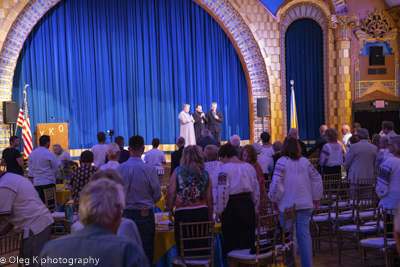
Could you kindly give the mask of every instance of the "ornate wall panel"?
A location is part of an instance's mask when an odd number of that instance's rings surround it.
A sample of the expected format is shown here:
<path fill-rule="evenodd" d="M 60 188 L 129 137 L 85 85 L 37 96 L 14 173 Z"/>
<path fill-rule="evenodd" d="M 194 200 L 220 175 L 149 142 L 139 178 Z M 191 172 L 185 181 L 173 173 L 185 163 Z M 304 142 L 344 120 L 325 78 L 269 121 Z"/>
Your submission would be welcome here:
<path fill-rule="evenodd" d="M 259 97 L 269 97 L 269 90 L 267 73 L 264 60 L 258 44 L 255 40 L 251 31 L 235 8 L 225 0 L 193 0 L 207 11 L 219 24 L 223 29 L 234 45 L 244 68 L 247 84 L 249 97 L 250 131 L 250 141 L 259 136 L 262 126 L 258 119 L 255 123 L 254 117 L 256 117 L 256 99 Z M 10 29 L 7 34 L 0 55 L 0 101 L 6 101 L 11 100 L 12 84 L 14 72 L 20 51 L 27 37 L 34 26 L 46 12 L 61 0 L 31 0 L 25 6 L 12 24 Z M 2 110 L 0 106 L 0 151 L 8 146 L 9 130 L 9 126 L 2 123 Z M 266 130 L 269 131 L 270 127 L 270 121 L 267 117 Z M 35 126 L 33 124 L 32 132 Z"/>
<path fill-rule="evenodd" d="M 325 124 L 328 124 L 329 120 L 329 105 L 328 107 L 329 99 L 328 100 L 329 92 L 329 83 L 328 60 L 328 39 L 329 21 L 323 9 L 314 3 L 306 2 L 302 2 L 294 5 L 290 7 L 282 14 L 280 19 L 281 23 L 280 33 L 281 55 L 281 69 L 282 91 L 283 130 L 286 137 L 287 133 L 287 109 L 286 90 L 290 87 L 286 85 L 286 69 L 285 46 L 286 31 L 290 25 L 290 24 L 299 19 L 306 18 L 315 20 L 321 27 L 323 31 L 323 39 L 324 81 L 324 112 Z"/>

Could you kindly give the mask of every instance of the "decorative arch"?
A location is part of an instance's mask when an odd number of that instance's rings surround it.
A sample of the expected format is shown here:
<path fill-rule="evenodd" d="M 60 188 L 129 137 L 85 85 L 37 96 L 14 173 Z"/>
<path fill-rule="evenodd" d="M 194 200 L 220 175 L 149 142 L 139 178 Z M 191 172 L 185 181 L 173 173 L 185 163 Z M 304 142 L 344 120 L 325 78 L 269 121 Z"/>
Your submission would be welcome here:
<path fill-rule="evenodd" d="M 258 120 L 255 122 L 256 112 L 256 99 L 260 97 L 269 97 L 269 85 L 265 63 L 260 48 L 251 31 L 235 8 L 225 0 L 192 0 L 209 13 L 223 29 L 233 44 L 241 61 L 245 74 L 249 97 L 250 133 L 250 141 L 253 142 L 257 128 Z M 19 54 L 27 37 L 35 25 L 41 18 L 48 11 L 57 4 L 61 0 L 30 0 L 21 10 L 10 27 L 5 38 L 0 54 L 0 101 L 7 101 L 11 99 L 13 77 Z M 8 136 L 9 127 L 0 123 L 0 149 L 4 149 L 8 144 Z M 267 117 L 267 129 L 269 132 L 270 126 L 270 119 Z M 23 5 L 24 0 L 19 0 L 16 5 Z"/>
<path fill-rule="evenodd" d="M 284 11 L 280 18 L 281 25 L 280 32 L 281 56 L 281 69 L 282 91 L 282 100 L 283 122 L 283 132 L 285 137 L 287 134 L 287 107 L 286 92 L 287 88 L 286 81 L 286 66 L 285 43 L 286 31 L 293 22 L 299 19 L 306 18 L 314 20 L 321 26 L 323 33 L 323 45 L 324 85 L 324 112 L 325 124 L 329 124 L 329 76 L 328 53 L 328 40 L 329 20 L 324 10 L 319 6 L 313 3 L 307 2 L 295 4 Z"/>

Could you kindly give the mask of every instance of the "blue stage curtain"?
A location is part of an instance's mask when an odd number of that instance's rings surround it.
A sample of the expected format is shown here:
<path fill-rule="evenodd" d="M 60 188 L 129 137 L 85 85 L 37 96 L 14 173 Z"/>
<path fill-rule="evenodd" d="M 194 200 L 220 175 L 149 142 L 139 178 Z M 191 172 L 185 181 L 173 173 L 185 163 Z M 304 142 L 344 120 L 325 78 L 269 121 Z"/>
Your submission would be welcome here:
<path fill-rule="evenodd" d="M 13 87 L 13 101 L 21 101 L 24 83 L 29 83 L 27 93 L 32 128 L 34 132 L 37 123 L 51 123 L 51 116 L 72 120 L 69 127 L 71 149 L 89 148 L 97 143 L 96 136 L 98 132 L 114 129 L 116 135 L 122 135 L 126 139 L 137 134 L 144 136 L 146 144 L 151 144 L 152 138 L 159 138 L 162 144 L 174 144 L 179 134 L 178 115 L 185 103 L 191 104 L 190 113 L 194 112 L 197 104 L 201 104 L 205 112 L 211 109 L 211 103 L 215 101 L 226 119 L 222 126 L 222 140 L 227 140 L 232 134 L 238 134 L 243 139 L 249 139 L 249 111 L 247 86 L 241 63 L 232 43 L 217 22 L 204 10 L 191 0 L 65 0 L 56 5 L 37 24 L 28 37 L 21 51 L 15 73 Z"/>
<path fill-rule="evenodd" d="M 286 98 L 288 121 L 288 131 L 290 127 L 290 99 L 291 93 L 290 86 L 290 80 L 294 79 L 294 87 L 298 117 L 299 139 L 304 140 L 316 140 L 319 135 L 318 129 L 320 125 L 324 124 L 324 83 L 323 46 L 323 34 L 322 29 L 317 22 L 311 19 L 299 19 L 292 23 L 288 28 L 286 32 L 285 42 L 286 58 Z"/>

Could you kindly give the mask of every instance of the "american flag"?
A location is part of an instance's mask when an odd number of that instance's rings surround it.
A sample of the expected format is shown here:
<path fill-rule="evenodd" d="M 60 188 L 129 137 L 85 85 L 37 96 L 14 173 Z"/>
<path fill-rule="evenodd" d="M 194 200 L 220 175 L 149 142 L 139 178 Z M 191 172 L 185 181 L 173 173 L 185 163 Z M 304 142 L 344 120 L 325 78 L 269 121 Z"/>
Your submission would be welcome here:
<path fill-rule="evenodd" d="M 22 137 L 24 141 L 24 159 L 27 159 L 30 153 L 32 152 L 33 148 L 31 131 L 30 120 L 28 110 L 28 106 L 26 98 L 26 91 L 24 90 L 21 108 L 20 109 L 18 118 L 17 122 L 17 126 L 23 127 L 22 128 Z"/>

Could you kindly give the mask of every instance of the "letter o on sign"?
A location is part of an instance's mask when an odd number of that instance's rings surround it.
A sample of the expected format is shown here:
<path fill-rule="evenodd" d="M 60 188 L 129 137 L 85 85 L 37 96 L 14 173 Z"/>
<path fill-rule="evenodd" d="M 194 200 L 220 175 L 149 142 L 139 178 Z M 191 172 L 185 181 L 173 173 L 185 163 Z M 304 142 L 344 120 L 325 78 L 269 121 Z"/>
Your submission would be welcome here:
<path fill-rule="evenodd" d="M 63 132 L 64 130 L 64 129 L 63 125 L 59 125 L 59 132 Z"/>

